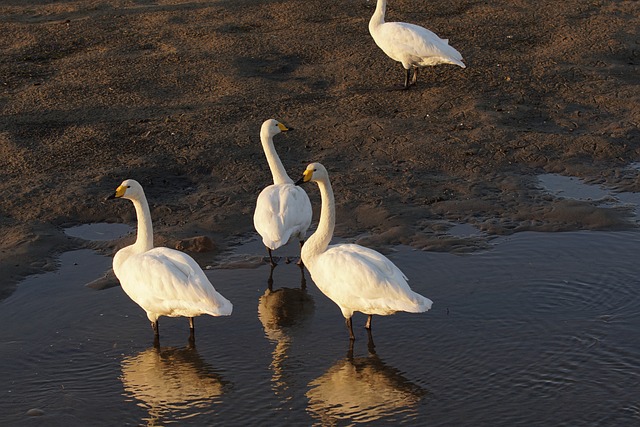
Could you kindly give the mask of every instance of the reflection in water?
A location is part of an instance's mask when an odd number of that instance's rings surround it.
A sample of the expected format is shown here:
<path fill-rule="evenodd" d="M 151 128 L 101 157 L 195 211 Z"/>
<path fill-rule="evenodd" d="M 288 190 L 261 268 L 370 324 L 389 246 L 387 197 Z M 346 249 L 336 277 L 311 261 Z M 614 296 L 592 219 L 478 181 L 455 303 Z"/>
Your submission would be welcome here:
<path fill-rule="evenodd" d="M 306 395 L 309 400 L 308 411 L 325 425 L 334 425 L 341 421 L 356 423 L 370 422 L 402 413 L 402 419 L 407 420 L 417 415 L 417 406 L 421 399 L 427 394 L 426 390 L 405 378 L 400 371 L 385 364 L 375 353 L 373 342 L 369 332 L 369 355 L 365 357 L 353 357 L 353 341 L 345 359 L 338 361 L 324 374 L 310 383 Z"/>
<path fill-rule="evenodd" d="M 161 425 L 166 422 L 189 418 L 212 410 L 212 403 L 216 402 L 229 385 L 201 357 L 193 346 L 182 348 L 164 347 L 166 348 L 151 347 L 133 356 L 126 357 L 122 362 L 122 374 L 121 379 L 125 391 L 124 395 L 138 400 L 140 406 L 148 411 L 149 417 L 144 419 L 148 425 Z"/>
<path fill-rule="evenodd" d="M 308 294 L 304 285 L 304 275 L 302 275 L 301 289 L 287 288 L 281 288 L 273 290 L 272 268 L 268 283 L 268 287 L 259 300 L 258 315 L 268 339 L 277 345 L 272 354 L 272 361 L 270 365 L 272 372 L 272 387 L 275 393 L 284 396 L 289 386 L 285 377 L 287 372 L 283 364 L 287 358 L 287 352 L 296 333 L 304 328 L 306 321 L 310 319 L 314 311 L 315 306 L 312 297 Z"/>

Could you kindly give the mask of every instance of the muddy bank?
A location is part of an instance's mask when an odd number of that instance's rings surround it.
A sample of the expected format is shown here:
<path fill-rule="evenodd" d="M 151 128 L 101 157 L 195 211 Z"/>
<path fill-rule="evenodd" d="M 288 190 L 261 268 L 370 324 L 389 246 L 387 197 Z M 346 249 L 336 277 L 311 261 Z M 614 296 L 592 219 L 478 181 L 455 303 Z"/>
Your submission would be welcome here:
<path fill-rule="evenodd" d="M 633 226 L 626 213 L 601 207 L 596 203 L 557 200 L 539 191 L 534 176 L 545 172 L 560 173 L 634 192 L 640 188 L 638 170 L 628 166 L 640 159 L 638 68 L 640 9 L 637 2 L 566 2 L 390 1 L 386 18 L 422 24 L 448 40 L 464 55 L 467 69 L 444 65 L 422 72 L 416 88 L 399 92 L 404 70 L 378 50 L 366 28 L 374 2 L 214 1 L 117 1 L 5 2 L 0 8 L 0 43 L 6 47 L 0 62 L 0 265 L 3 271 L 1 289 L 10 289 L 21 275 L 52 267 L 52 254 L 83 243 L 62 235 L 63 226 L 94 222 L 135 222 L 130 203 L 102 201 L 125 178 L 136 178 L 146 188 L 159 241 L 170 245 L 197 234 L 211 237 L 217 249 L 200 256 L 213 258 L 224 247 L 253 232 L 251 218 L 255 197 L 271 178 L 257 137 L 260 124 L 273 116 L 296 129 L 293 133 L 277 136 L 276 147 L 291 176 L 298 176 L 309 161 L 322 161 L 331 174 L 338 206 L 338 234 L 375 245 L 405 243 L 431 250 L 472 249 L 484 244 L 476 239 L 461 242 L 447 237 L 444 222 L 472 223 L 490 236 L 525 230 L 607 229 Z M 317 204 L 318 191 L 308 186 L 311 199 Z"/>

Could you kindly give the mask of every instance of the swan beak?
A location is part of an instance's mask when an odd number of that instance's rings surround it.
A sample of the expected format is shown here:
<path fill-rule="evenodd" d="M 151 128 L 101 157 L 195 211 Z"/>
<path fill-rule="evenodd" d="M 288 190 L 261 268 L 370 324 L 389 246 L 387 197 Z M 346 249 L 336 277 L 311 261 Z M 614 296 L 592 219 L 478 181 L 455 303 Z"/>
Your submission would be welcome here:
<path fill-rule="evenodd" d="M 106 200 L 111 200 L 113 199 L 122 197 L 125 194 L 127 186 L 120 185 L 116 190 L 115 193 L 107 197 Z"/>
<path fill-rule="evenodd" d="M 286 132 L 292 130 L 294 129 L 292 128 L 287 128 L 284 124 L 280 123 L 278 123 L 278 126 L 281 132 Z"/>
<path fill-rule="evenodd" d="M 303 176 L 294 184 L 297 185 L 299 185 L 298 186 L 311 180 L 313 174 L 313 170 L 312 169 L 308 169 L 303 172 Z"/>

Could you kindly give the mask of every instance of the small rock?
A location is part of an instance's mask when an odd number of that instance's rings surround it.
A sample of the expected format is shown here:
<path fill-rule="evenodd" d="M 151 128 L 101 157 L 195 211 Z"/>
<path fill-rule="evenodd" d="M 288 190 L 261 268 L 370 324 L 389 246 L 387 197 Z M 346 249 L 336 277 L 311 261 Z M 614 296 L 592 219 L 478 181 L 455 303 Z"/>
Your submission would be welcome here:
<path fill-rule="evenodd" d="M 209 237 L 205 236 L 196 236 L 188 239 L 184 239 L 176 243 L 175 247 L 177 250 L 194 252 L 199 253 L 212 251 L 214 248 L 214 243 Z"/>
<path fill-rule="evenodd" d="M 27 416 L 41 416 L 45 415 L 45 412 L 42 410 L 38 408 L 33 408 L 29 410 L 26 413 Z"/>

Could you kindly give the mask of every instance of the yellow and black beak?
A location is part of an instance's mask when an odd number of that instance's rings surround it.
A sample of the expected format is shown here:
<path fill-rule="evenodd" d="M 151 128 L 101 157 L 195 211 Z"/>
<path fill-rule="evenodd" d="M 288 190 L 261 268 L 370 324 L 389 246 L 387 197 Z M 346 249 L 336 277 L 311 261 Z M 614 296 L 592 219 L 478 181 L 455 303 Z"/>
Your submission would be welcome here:
<path fill-rule="evenodd" d="M 313 175 L 313 171 L 312 169 L 308 169 L 303 172 L 303 176 L 294 184 L 296 185 L 300 185 L 304 183 L 306 183 L 310 181 Z"/>
<path fill-rule="evenodd" d="M 112 194 L 105 199 L 108 200 L 109 200 L 122 197 L 125 194 L 127 187 L 123 185 L 119 185 L 114 194 Z"/>
<path fill-rule="evenodd" d="M 285 132 L 293 130 L 293 128 L 288 127 L 281 123 L 278 123 L 277 125 L 281 132 Z"/>

